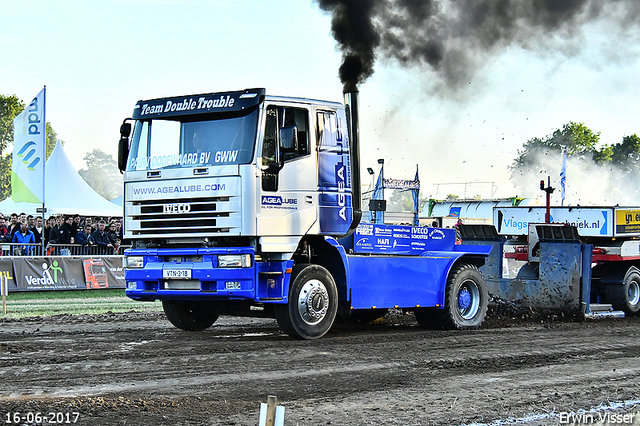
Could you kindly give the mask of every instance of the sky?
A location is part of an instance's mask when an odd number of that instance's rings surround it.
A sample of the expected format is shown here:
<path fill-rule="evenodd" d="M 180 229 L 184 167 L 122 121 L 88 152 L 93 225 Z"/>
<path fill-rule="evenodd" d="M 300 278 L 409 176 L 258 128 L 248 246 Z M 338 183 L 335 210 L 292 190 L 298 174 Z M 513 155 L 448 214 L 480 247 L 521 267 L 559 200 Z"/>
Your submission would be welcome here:
<path fill-rule="evenodd" d="M 264 87 L 268 94 L 342 101 L 342 85 L 337 72 L 343 58 L 331 33 L 331 17 L 312 0 L 127 0 L 0 0 L 3 22 L 0 31 L 0 95 L 16 95 L 27 104 L 46 84 L 47 90 L 47 119 L 64 142 L 66 151 L 76 169 L 87 167 L 82 157 L 96 148 L 116 157 L 120 123 L 132 113 L 135 102 L 142 99 Z M 422 197 L 444 198 L 448 194 L 491 197 L 542 196 L 537 179 L 523 193 L 510 183 L 508 167 L 528 139 L 547 136 L 570 121 L 580 122 L 601 135 L 601 144 L 621 143 L 623 136 L 640 132 L 640 33 L 637 26 L 621 33 L 613 21 L 597 20 L 576 30 L 568 40 L 553 40 L 553 44 L 512 44 L 483 56 L 464 83 L 451 90 L 437 90 L 441 75 L 428 67 L 404 64 L 381 54 L 376 60 L 373 74 L 359 86 L 362 183 L 371 183 L 365 168 L 377 168 L 377 159 L 385 159 L 385 177 L 412 180 L 419 165 Z M 584 178 L 568 169 L 566 186 L 576 188 Z M 559 186 L 559 176 L 551 176 L 552 185 Z"/>

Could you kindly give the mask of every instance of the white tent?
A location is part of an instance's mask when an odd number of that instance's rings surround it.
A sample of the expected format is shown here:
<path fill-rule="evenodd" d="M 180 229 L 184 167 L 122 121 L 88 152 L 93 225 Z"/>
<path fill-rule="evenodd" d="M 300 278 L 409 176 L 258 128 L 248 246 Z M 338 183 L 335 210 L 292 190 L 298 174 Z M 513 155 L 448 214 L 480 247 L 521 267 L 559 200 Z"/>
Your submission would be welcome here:
<path fill-rule="evenodd" d="M 123 215 L 123 208 L 107 200 L 94 191 L 82 178 L 73 167 L 62 145 L 59 141 L 45 164 L 45 204 L 46 212 L 45 217 L 55 214 L 78 214 L 82 216 L 98 216 L 107 217 Z M 12 213 L 24 213 L 36 215 L 36 209 L 41 208 L 43 204 L 22 202 L 16 203 L 10 197 L 0 202 L 0 211 L 6 216 Z"/>

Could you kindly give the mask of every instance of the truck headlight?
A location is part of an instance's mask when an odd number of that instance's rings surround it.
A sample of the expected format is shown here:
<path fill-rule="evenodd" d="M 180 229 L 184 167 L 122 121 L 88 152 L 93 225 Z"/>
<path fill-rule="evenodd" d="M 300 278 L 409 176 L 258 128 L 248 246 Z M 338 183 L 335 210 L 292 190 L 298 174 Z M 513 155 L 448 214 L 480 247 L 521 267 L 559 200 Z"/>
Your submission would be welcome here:
<path fill-rule="evenodd" d="M 143 268 L 144 264 L 144 257 L 142 256 L 125 256 L 123 260 L 123 264 L 124 268 L 130 268 L 128 269 L 139 268 Z"/>
<path fill-rule="evenodd" d="M 234 268 L 245 267 L 247 268 L 252 266 L 252 261 L 251 254 L 240 254 L 236 255 L 218 255 L 218 266 L 222 268 Z"/>

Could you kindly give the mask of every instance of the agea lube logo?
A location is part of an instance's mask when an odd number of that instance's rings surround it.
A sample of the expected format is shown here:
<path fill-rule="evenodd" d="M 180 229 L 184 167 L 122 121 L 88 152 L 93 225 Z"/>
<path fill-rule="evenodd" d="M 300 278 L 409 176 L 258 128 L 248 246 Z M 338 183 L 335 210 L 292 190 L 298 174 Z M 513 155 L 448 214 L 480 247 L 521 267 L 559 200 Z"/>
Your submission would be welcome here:
<path fill-rule="evenodd" d="M 286 198 L 279 196 L 262 196 L 261 203 L 263 208 L 279 209 L 283 209 L 296 210 L 298 207 L 298 200 L 294 198 Z"/>
<path fill-rule="evenodd" d="M 338 190 L 338 197 L 337 199 L 339 210 L 338 214 L 341 219 L 346 222 L 347 221 L 346 214 L 346 195 L 345 191 L 346 183 L 346 168 L 343 161 L 336 164 L 335 173 Z"/>

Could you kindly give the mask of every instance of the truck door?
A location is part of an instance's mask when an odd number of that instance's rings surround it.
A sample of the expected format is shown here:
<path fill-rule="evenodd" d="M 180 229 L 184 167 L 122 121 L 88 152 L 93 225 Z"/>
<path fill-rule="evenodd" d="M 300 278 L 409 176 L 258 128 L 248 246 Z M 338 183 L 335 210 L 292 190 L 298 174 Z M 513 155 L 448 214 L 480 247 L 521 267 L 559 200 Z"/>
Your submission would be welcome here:
<path fill-rule="evenodd" d="M 352 222 L 351 182 L 348 143 L 346 128 L 346 119 L 343 111 L 318 111 L 316 115 L 318 142 L 318 177 L 319 199 L 319 215 L 320 233 L 334 235 L 346 234 Z"/>
<path fill-rule="evenodd" d="M 310 110 L 306 108 L 287 106 L 270 105 L 266 109 L 265 125 L 262 152 L 262 168 L 259 209 L 257 220 L 258 236 L 304 236 L 317 220 L 317 158 L 311 153 Z"/>

